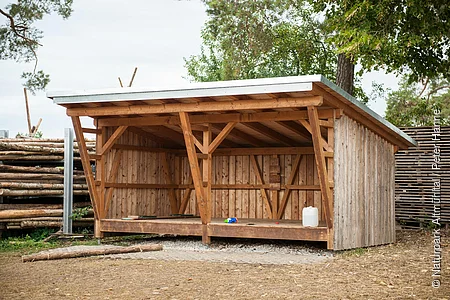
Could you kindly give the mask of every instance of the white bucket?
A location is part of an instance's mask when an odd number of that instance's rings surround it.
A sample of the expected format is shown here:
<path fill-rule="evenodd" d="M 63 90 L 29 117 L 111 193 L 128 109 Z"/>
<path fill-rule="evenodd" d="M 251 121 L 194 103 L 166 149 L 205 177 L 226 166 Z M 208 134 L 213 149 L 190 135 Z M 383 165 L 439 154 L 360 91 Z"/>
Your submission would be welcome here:
<path fill-rule="evenodd" d="M 318 225 L 318 208 L 310 206 L 308 207 L 303 208 L 302 213 L 302 225 L 306 227 L 317 227 Z"/>

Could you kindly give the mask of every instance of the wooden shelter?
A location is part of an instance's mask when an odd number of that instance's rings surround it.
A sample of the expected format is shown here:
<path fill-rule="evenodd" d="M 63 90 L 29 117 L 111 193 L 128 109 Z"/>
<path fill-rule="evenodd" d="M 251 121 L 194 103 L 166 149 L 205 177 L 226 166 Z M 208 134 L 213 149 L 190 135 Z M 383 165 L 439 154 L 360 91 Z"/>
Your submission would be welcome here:
<path fill-rule="evenodd" d="M 308 76 L 217 82 L 194 84 L 179 88 L 124 88 L 94 91 L 66 92 L 50 92 L 47 96 L 65 108 L 72 119 L 80 150 L 95 215 L 96 226 L 95 235 L 100 236 L 105 232 L 153 233 L 202 236 L 204 243 L 209 243 L 211 236 L 321 241 L 327 242 L 328 248 L 336 250 L 390 243 L 395 240 L 394 207 L 394 154 L 398 148 L 404 149 L 415 144 L 412 139 L 320 75 Z M 302 210 L 305 206 L 314 206 L 319 209 L 320 227 L 303 227 L 301 222 Z M 96 155 L 88 155 L 83 140 L 83 133 L 95 133 L 97 138 Z M 93 118 L 95 128 L 83 128 L 79 120 L 84 116 Z M 222 221 L 229 217 L 238 217 L 237 224 L 227 224 Z M 95 160 L 95 175 L 89 164 Z M 138 219 L 123 219 L 132 216 L 142 216 Z"/>

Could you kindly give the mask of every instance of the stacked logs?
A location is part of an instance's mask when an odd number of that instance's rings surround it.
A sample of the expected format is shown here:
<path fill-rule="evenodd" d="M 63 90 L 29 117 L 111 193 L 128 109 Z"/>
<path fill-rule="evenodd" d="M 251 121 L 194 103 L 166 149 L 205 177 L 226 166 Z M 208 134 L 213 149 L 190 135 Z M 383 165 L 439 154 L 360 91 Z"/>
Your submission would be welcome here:
<path fill-rule="evenodd" d="M 395 187 L 395 211 L 396 219 L 402 224 L 414 227 L 428 225 L 437 218 L 436 212 L 440 218 L 440 223 L 445 224 L 450 224 L 450 126 L 441 126 L 437 140 L 433 140 L 434 136 L 436 132 L 434 127 L 428 127 L 418 127 L 400 128 L 406 133 L 417 141 L 418 147 L 411 147 L 406 150 L 400 150 L 395 154 L 396 162 Z M 440 152 L 439 170 L 433 169 L 432 165 L 435 161 L 434 150 L 437 145 Z M 440 182 L 440 189 L 433 190 L 437 181 Z"/>
<path fill-rule="evenodd" d="M 60 227 L 62 223 L 62 198 L 64 191 L 64 139 L 57 139 L 16 138 L 12 139 L 0 139 L 0 230 L 5 229 L 33 228 L 38 227 Z M 88 188 L 82 167 L 77 143 L 74 143 L 74 161 L 73 190 L 75 207 L 90 206 Z M 92 155 L 95 151 L 95 141 L 86 140 L 88 150 Z M 91 218 L 82 220 L 82 224 L 92 223 Z"/>

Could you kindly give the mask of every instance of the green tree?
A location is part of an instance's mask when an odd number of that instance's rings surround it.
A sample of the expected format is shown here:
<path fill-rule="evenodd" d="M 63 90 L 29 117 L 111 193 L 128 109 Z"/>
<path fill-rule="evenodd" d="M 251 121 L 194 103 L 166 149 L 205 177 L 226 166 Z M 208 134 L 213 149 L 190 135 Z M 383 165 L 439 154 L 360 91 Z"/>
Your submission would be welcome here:
<path fill-rule="evenodd" d="M 43 32 L 34 26 L 35 21 L 42 20 L 46 14 L 56 13 L 60 15 L 65 19 L 69 17 L 72 11 L 72 4 L 73 0 L 19 0 L 15 3 L 11 3 L 0 9 L 0 15 L 5 18 L 5 24 L 0 25 L 0 60 L 14 60 L 17 62 L 30 62 L 34 61 L 34 67 L 32 72 L 23 72 L 22 76 L 25 80 L 24 86 L 28 88 L 33 93 L 38 90 L 43 90 L 50 81 L 49 75 L 45 74 L 42 70 L 37 70 L 38 60 L 37 50 L 41 46 L 40 41 L 43 37 Z"/>
<path fill-rule="evenodd" d="M 287 0 L 270 1 L 266 0 L 244 1 L 212 1 L 205 1 L 209 18 L 202 31 L 203 44 L 201 54 L 185 60 L 189 78 L 195 81 L 206 81 L 273 77 L 320 73 L 334 80 L 336 56 L 332 45 L 325 43 L 326 37 L 321 29 L 321 23 L 311 11 L 311 7 L 305 3 L 300 9 Z"/>
<path fill-rule="evenodd" d="M 399 90 L 388 93 L 387 100 L 386 119 L 397 126 L 432 126 L 434 122 L 435 110 L 440 110 L 440 125 L 450 125 L 450 85 L 448 80 L 441 77 L 436 79 L 430 80 L 425 84 L 412 83 L 408 81 L 408 76 L 404 76 L 401 81 Z"/>
<path fill-rule="evenodd" d="M 384 0 L 380 1 L 370 0 L 347 1 L 325 0 L 311 1 L 316 12 L 324 13 L 326 21 L 326 29 L 334 36 L 329 40 L 337 47 L 340 58 L 345 57 L 348 61 L 342 65 L 338 64 L 338 68 L 348 77 L 352 75 L 351 69 L 356 62 L 362 65 L 362 71 L 377 70 L 382 67 L 389 72 L 408 73 L 408 81 L 412 82 L 427 78 L 450 77 L 450 49 L 449 45 L 450 39 L 450 2 L 446 0 L 423 0 L 419 1 L 401 0 Z"/>

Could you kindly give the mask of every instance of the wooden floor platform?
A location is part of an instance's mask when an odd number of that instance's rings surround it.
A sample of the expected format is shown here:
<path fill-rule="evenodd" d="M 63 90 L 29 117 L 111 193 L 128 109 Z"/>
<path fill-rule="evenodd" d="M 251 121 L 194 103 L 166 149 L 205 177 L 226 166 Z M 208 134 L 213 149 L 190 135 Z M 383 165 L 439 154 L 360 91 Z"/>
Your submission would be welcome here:
<path fill-rule="evenodd" d="M 224 219 L 213 219 L 212 222 L 206 225 L 202 225 L 200 218 L 182 218 L 178 219 L 157 219 L 137 220 L 103 219 L 100 222 L 100 231 L 105 232 L 141 233 L 172 234 L 190 236 L 202 236 L 203 226 L 205 226 L 209 236 L 214 237 L 253 238 L 266 239 L 293 240 L 316 241 L 328 241 L 328 230 L 324 224 L 319 224 L 319 227 L 303 227 L 301 221 L 256 219 L 239 219 L 237 223 L 224 223 Z"/>

